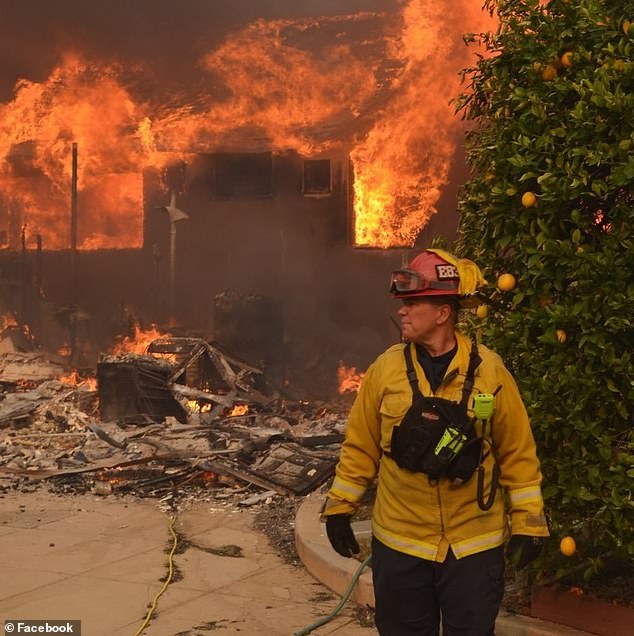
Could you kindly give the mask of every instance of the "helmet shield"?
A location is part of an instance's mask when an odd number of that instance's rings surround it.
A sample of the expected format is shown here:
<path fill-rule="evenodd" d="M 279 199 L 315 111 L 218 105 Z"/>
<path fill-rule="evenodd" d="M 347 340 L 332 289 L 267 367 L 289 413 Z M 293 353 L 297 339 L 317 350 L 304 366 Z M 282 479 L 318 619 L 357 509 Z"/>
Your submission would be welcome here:
<path fill-rule="evenodd" d="M 456 259 L 448 260 L 444 258 L 434 250 L 425 250 L 414 258 L 406 268 L 395 270 L 391 273 L 390 288 L 390 293 L 398 298 L 403 297 L 450 295 L 459 296 L 460 278 Z M 453 258 L 449 254 L 447 258 Z"/>
<path fill-rule="evenodd" d="M 408 269 L 400 269 L 392 272 L 390 283 L 390 293 L 399 296 L 417 295 L 427 291 L 432 294 L 435 293 L 446 293 L 457 294 L 457 282 L 451 281 L 443 281 L 431 280 L 415 271 Z"/>

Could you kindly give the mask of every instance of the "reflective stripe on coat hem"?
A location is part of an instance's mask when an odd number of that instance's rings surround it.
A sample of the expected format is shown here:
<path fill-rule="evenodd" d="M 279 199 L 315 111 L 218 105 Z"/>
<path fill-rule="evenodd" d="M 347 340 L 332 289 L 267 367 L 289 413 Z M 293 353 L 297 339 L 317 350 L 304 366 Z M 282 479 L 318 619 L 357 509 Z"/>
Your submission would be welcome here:
<path fill-rule="evenodd" d="M 386 531 L 373 521 L 372 526 L 373 533 L 376 538 L 388 547 L 400 552 L 428 560 L 435 561 L 438 553 L 438 547 L 428 543 L 418 542 Z M 458 559 L 501 546 L 504 542 L 504 529 L 475 537 L 468 540 L 449 544 L 456 558 Z"/>
<path fill-rule="evenodd" d="M 408 538 L 388 532 L 380 526 L 373 520 L 372 525 L 373 536 L 382 543 L 394 550 L 417 557 L 432 561 L 436 559 L 438 547 L 432 544 L 414 541 Z"/>
<path fill-rule="evenodd" d="M 498 547 L 504 543 L 504 530 L 499 530 L 456 543 L 450 543 L 453 552 L 457 559 Z"/>

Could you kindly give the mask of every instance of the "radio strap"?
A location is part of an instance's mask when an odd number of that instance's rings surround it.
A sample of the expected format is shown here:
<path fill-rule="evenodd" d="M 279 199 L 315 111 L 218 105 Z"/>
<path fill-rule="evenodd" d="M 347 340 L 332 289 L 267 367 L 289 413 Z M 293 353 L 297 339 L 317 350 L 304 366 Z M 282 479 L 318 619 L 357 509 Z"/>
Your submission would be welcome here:
<path fill-rule="evenodd" d="M 475 371 L 482 361 L 478 351 L 477 342 L 473 338 L 470 353 L 468 366 L 463 386 L 462 397 L 460 404 L 466 409 L 467 408 L 468 402 L 474 383 Z"/>
<path fill-rule="evenodd" d="M 484 467 L 481 462 L 485 456 L 481 445 L 477 465 L 477 499 L 479 507 L 485 511 L 491 509 L 495 499 L 500 471 L 498 465 L 494 463 L 490 490 L 486 501 L 484 495 Z M 466 416 L 469 399 L 474 386 L 475 378 L 475 372 L 482 360 L 478 350 L 477 342 L 473 339 L 470 351 L 468 364 L 463 385 L 460 406 Z M 408 343 L 403 350 L 406 364 L 406 373 L 413 394 L 412 405 L 416 404 L 425 399 L 420 390 L 418 379 L 414 368 L 411 349 L 415 345 Z M 462 434 L 466 425 L 466 417 L 456 428 Z M 435 483 L 438 479 L 430 477 L 430 482 Z"/>
<path fill-rule="evenodd" d="M 470 395 L 474 385 L 475 371 L 481 362 L 481 358 L 478 351 L 477 343 L 473 340 L 470 352 L 468 365 L 463 386 L 462 395 L 460 405 L 466 409 Z M 404 354 L 406 365 L 406 374 L 412 390 L 413 396 L 413 401 L 415 402 L 423 398 L 422 394 L 420 391 L 418 379 L 413 363 L 411 351 L 412 343 L 407 343 L 404 349 Z"/>
<path fill-rule="evenodd" d="M 412 390 L 413 396 L 413 402 L 416 402 L 423 398 L 419 388 L 418 378 L 414 367 L 411 352 L 412 343 L 407 343 L 404 349 L 404 353 L 406 364 L 406 374 Z"/>

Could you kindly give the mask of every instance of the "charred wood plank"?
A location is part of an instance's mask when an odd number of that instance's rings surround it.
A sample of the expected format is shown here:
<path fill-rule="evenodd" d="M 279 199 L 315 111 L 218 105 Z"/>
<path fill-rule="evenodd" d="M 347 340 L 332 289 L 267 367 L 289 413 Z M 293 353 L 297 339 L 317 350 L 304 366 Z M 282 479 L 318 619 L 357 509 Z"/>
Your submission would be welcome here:
<path fill-rule="evenodd" d="M 177 395 L 183 398 L 217 403 L 229 408 L 235 405 L 236 400 L 235 393 L 224 395 L 209 392 L 178 384 L 172 384 L 172 391 Z"/>
<path fill-rule="evenodd" d="M 272 490 L 284 496 L 295 496 L 291 490 L 280 484 L 276 484 L 261 476 L 253 474 L 247 469 L 240 468 L 217 460 L 205 460 L 197 464 L 206 470 L 220 474 L 227 474 L 235 477 L 245 482 L 254 484 L 268 490 Z"/>
<path fill-rule="evenodd" d="M 53 477 L 94 472 L 99 470 L 121 468 L 145 463 L 155 460 L 156 456 L 146 456 L 139 459 L 118 461 L 113 462 L 112 459 L 104 460 L 94 463 L 90 466 L 81 468 L 52 470 L 42 470 L 12 469 L 4 467 L 0 467 L 0 473 L 23 476 L 27 477 L 32 481 L 49 479 Z"/>
<path fill-rule="evenodd" d="M 121 442 L 116 440 L 107 433 L 95 423 L 89 423 L 88 428 L 93 432 L 101 439 L 111 445 L 117 448 L 122 449 L 126 448 L 128 442 Z"/>

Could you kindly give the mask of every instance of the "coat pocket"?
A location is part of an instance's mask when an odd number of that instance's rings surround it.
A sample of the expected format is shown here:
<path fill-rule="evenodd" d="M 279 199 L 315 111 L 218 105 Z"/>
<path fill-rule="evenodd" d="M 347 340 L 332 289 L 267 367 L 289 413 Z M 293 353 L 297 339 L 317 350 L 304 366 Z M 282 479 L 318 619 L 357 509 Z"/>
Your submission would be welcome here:
<path fill-rule="evenodd" d="M 433 444 L 437 443 L 444 429 L 444 423 L 423 421 L 421 417 L 421 405 L 414 404 L 408 410 L 399 425 L 393 428 L 391 446 L 391 456 L 400 467 L 415 472 L 425 472 L 425 459 L 428 455 Z"/>

